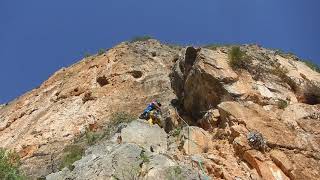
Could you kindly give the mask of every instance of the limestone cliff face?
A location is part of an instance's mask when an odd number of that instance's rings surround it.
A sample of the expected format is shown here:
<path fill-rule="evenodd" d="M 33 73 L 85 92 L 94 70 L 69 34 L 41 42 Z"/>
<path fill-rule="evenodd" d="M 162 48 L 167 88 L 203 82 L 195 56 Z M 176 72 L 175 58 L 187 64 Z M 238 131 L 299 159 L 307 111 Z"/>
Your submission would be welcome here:
<path fill-rule="evenodd" d="M 103 127 L 113 112 L 123 111 L 138 115 L 153 98 L 159 98 L 163 103 L 167 107 L 171 99 L 174 99 L 175 95 L 171 89 L 169 74 L 175 58 L 179 51 L 168 47 L 152 39 L 151 41 L 132 44 L 123 43 L 111 49 L 102 55 L 86 58 L 68 68 L 63 68 L 53 75 L 38 88 L 31 91 L 11 102 L 6 106 L 0 109 L 0 146 L 17 150 L 23 158 L 23 169 L 31 174 L 44 175 L 52 172 L 52 168 L 57 169 L 51 165 L 59 156 L 65 145 L 71 144 L 73 140 L 82 133 L 89 124 L 95 124 L 96 127 Z"/>
<path fill-rule="evenodd" d="M 123 151 L 136 156 L 143 150 L 156 159 L 153 163 L 165 162 L 171 164 L 165 167 L 177 166 L 189 169 L 196 168 L 200 174 L 217 179 L 260 179 L 320 179 L 320 163 L 320 74 L 314 71 L 296 58 L 252 45 L 240 46 L 251 60 L 245 69 L 234 69 L 230 67 L 228 57 L 229 47 L 219 47 L 214 49 L 187 47 L 182 49 L 162 44 L 154 39 L 142 42 L 122 43 L 103 54 L 86 58 L 70 67 L 61 69 L 39 87 L 0 108 L 0 146 L 17 150 L 22 157 L 23 164 L 22 168 L 27 174 L 37 177 L 58 171 L 58 165 L 64 147 L 71 144 L 89 128 L 100 129 L 104 127 L 113 113 L 123 111 L 138 115 L 150 100 L 157 98 L 163 103 L 163 123 L 167 133 L 177 127 L 186 126 L 185 120 L 191 127 L 183 127 L 178 136 L 172 136 L 172 132 L 168 134 L 167 145 L 161 152 L 167 157 L 158 156 L 160 152 L 153 152 L 149 149 L 145 150 L 136 140 L 121 145 L 109 144 L 98 148 L 107 147 L 112 149 L 102 153 L 115 153 Z M 261 133 L 266 141 L 264 149 L 256 149 L 250 145 L 247 139 L 248 134 L 253 131 Z M 60 178 L 70 177 L 80 179 L 75 172 L 85 171 L 84 160 L 80 160 L 74 172 L 63 171 L 58 173 Z M 156 165 L 144 164 L 148 170 L 143 169 L 144 178 L 157 177 L 158 171 L 150 172 Z M 114 177 L 113 168 L 99 178 Z M 184 172 L 186 176 L 198 174 L 192 170 Z M 89 161 L 91 165 L 97 168 L 94 161 Z M 86 174 L 87 178 L 100 177 Z M 111 156 L 106 156 L 105 160 L 109 162 Z M 48 177 L 55 177 L 54 173 Z M 147 131 L 152 134 L 152 129 Z"/>

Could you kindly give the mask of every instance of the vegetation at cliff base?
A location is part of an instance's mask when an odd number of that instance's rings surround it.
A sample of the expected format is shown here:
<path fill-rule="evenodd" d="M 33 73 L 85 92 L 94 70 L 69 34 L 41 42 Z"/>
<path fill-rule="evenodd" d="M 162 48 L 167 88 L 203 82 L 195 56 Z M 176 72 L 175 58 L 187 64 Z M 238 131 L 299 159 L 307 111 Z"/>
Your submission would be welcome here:
<path fill-rule="evenodd" d="M 20 158 L 18 154 L 16 152 L 7 150 L 0 148 L 0 179 L 3 180 L 20 180 L 25 179 L 24 177 L 19 170 L 20 162 Z"/>

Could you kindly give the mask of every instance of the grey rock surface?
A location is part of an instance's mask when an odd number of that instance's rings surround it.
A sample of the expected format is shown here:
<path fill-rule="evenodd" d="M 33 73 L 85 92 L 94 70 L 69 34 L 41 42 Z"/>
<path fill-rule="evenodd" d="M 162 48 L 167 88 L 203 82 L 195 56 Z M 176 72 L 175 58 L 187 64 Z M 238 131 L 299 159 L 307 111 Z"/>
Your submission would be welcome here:
<path fill-rule="evenodd" d="M 179 165 L 180 163 L 173 159 L 167 151 L 167 134 L 158 125 L 150 126 L 146 121 L 138 120 L 132 122 L 122 129 L 120 134 L 116 134 L 115 136 L 121 135 L 123 140 L 120 144 L 107 140 L 103 141 L 98 144 L 91 147 L 86 151 L 85 156 L 80 160 L 73 163 L 74 169 L 70 170 L 67 167 L 60 171 L 46 176 L 47 180 L 60 180 L 71 179 L 75 180 L 108 179 L 119 179 L 123 180 L 132 179 L 144 179 L 148 180 L 157 179 L 161 179 L 165 180 L 170 179 L 199 179 L 199 173 L 196 169 L 183 165 Z"/>
<path fill-rule="evenodd" d="M 146 121 L 140 120 L 138 120 L 133 122 L 126 127 L 121 132 L 122 141 L 125 142 L 130 143 L 134 143 L 150 151 L 161 153 L 163 153 L 167 151 L 167 135 L 164 130 L 157 125 L 154 125 L 150 126 Z"/>

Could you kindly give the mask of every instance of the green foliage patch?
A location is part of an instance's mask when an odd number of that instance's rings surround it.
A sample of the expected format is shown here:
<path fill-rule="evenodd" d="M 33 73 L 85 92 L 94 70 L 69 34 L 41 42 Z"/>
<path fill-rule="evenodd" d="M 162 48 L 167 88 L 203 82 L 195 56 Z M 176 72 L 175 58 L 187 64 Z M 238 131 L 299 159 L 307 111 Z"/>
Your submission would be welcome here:
<path fill-rule="evenodd" d="M 277 104 L 279 109 L 284 109 L 288 106 L 288 102 L 282 99 L 278 99 L 278 100 Z"/>
<path fill-rule="evenodd" d="M 91 56 L 91 54 L 87 52 L 85 54 L 84 52 L 84 57 L 87 58 Z"/>
<path fill-rule="evenodd" d="M 186 178 L 184 176 L 183 178 L 182 171 L 181 167 L 177 166 L 173 166 L 169 168 L 166 171 L 166 175 L 168 180 L 182 180 Z"/>
<path fill-rule="evenodd" d="M 94 145 L 97 141 L 101 139 L 102 135 L 100 132 L 95 132 L 88 130 L 85 132 L 85 135 L 86 141 L 88 145 Z"/>
<path fill-rule="evenodd" d="M 98 55 L 100 55 L 104 54 L 106 50 L 104 49 L 99 49 L 98 51 Z"/>
<path fill-rule="evenodd" d="M 172 136 L 176 137 L 179 136 L 182 130 L 182 127 L 178 127 L 174 129 L 170 132 Z"/>
<path fill-rule="evenodd" d="M 7 150 L 0 148 L 0 179 L 3 180 L 22 180 L 26 178 L 21 174 L 21 173 L 19 170 L 20 162 L 20 158 L 18 154 L 16 152 Z"/>
<path fill-rule="evenodd" d="M 59 169 L 64 169 L 62 168 L 67 167 L 70 169 L 68 170 L 73 170 L 73 168 L 74 168 L 72 164 L 76 161 L 80 160 L 84 154 L 84 148 L 82 146 L 78 145 L 68 145 L 64 150 L 64 152 L 61 164 Z"/>
<path fill-rule="evenodd" d="M 252 60 L 251 59 L 245 52 L 241 50 L 239 46 L 233 46 L 229 52 L 229 65 L 234 69 L 248 69 L 250 64 L 251 64 Z"/>
<path fill-rule="evenodd" d="M 211 43 L 213 44 L 208 44 L 203 46 L 203 48 L 212 49 L 210 50 L 215 50 L 220 47 L 227 47 L 238 46 L 234 44 L 217 44 Z"/>
<path fill-rule="evenodd" d="M 270 70 L 270 73 L 275 75 L 279 77 L 284 83 L 288 84 L 293 91 L 296 91 L 298 89 L 297 85 L 292 79 L 287 76 L 287 73 L 290 71 L 284 67 L 280 65 L 279 66 L 275 66 L 274 68 Z"/>
<path fill-rule="evenodd" d="M 146 155 L 145 151 L 141 151 L 140 158 L 141 159 L 143 163 L 149 163 L 150 161 L 149 157 Z"/>
<path fill-rule="evenodd" d="M 137 36 L 131 39 L 133 40 L 130 41 L 131 43 L 141 41 L 146 41 L 150 39 L 153 39 L 153 37 L 148 35 L 144 35 L 142 36 Z"/>

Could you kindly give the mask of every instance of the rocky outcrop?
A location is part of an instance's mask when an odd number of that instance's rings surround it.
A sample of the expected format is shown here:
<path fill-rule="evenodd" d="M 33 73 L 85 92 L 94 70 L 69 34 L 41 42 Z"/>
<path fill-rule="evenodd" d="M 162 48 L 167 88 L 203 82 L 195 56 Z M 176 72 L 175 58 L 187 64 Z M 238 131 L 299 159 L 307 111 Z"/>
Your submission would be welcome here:
<path fill-rule="evenodd" d="M 174 59 L 178 54 L 180 50 L 161 44 L 155 40 L 150 40 L 145 42 L 127 43 L 122 43 L 100 55 L 96 55 L 86 58 L 75 64 L 67 68 L 63 68 L 54 74 L 38 88 L 31 91 L 11 102 L 5 107 L 0 109 L 0 147 L 14 149 L 21 154 L 23 163 L 22 168 L 27 174 L 36 177 L 44 175 L 57 170 L 63 147 L 71 144 L 80 136 L 84 133 L 86 128 L 93 125 L 99 129 L 105 126 L 109 121 L 113 113 L 124 111 L 134 115 L 138 115 L 152 99 L 157 98 L 162 102 L 164 112 L 166 112 L 171 100 L 177 98 L 172 90 L 169 76 Z M 155 57 L 151 52 L 157 52 Z"/>
<path fill-rule="evenodd" d="M 18 151 L 22 158 L 22 169 L 34 178 L 56 172 L 46 177 L 50 179 L 96 179 L 138 177 L 146 179 L 166 179 L 173 177 L 195 179 L 210 177 L 214 179 L 319 179 L 320 175 L 320 125 L 320 74 L 314 71 L 296 58 L 282 55 L 275 51 L 252 45 L 244 45 L 239 48 L 251 61 L 246 61 L 245 68 L 235 68 L 230 65 L 228 52 L 231 47 L 218 47 L 214 49 L 187 47 L 182 49 L 162 44 L 155 40 L 130 43 L 122 43 L 102 54 L 86 58 L 76 64 L 58 71 L 38 88 L 22 96 L 0 108 L 0 146 Z M 89 130 L 94 132 L 108 129 L 114 113 L 123 111 L 137 116 L 149 101 L 155 98 L 159 99 L 163 105 L 163 120 L 164 130 L 156 126 L 151 126 L 140 120 L 121 126 L 111 140 L 104 140 L 89 148 L 82 159 L 74 163 L 74 170 L 65 169 L 57 171 L 65 147 L 74 143 Z M 251 134 L 256 134 L 258 138 L 252 138 Z"/>
<path fill-rule="evenodd" d="M 204 176 L 200 170 L 183 163 L 174 159 L 172 155 L 168 152 L 166 147 L 167 135 L 158 125 L 151 126 L 145 121 L 138 120 L 129 124 L 121 130 L 120 134 L 116 134 L 115 136 L 121 136 L 123 140 L 120 144 L 110 141 L 104 141 L 88 149 L 85 156 L 80 160 L 74 163 L 74 169 L 70 170 L 66 168 L 56 173 L 51 174 L 46 177 L 47 180 L 82 179 L 119 179 L 123 180 L 128 179 L 144 179 L 148 180 L 157 179 L 204 179 Z"/>
<path fill-rule="evenodd" d="M 222 53 L 216 52 L 206 49 L 200 49 L 196 50 L 189 46 L 186 50 L 185 56 L 176 63 L 172 76 L 172 83 L 178 85 L 178 87 L 174 86 L 176 90 L 177 95 L 183 100 L 185 111 L 190 112 L 192 116 L 196 118 L 200 116 L 202 111 L 205 111 L 215 106 L 224 99 L 230 99 L 230 95 L 223 86 L 224 83 L 233 82 L 238 78 L 237 74 L 228 66 L 227 60 L 228 56 Z"/>
<path fill-rule="evenodd" d="M 272 51 L 252 46 L 241 47 L 252 60 L 252 63 L 247 65 L 249 70 L 232 69 L 228 62 L 228 48 L 222 47 L 215 50 L 203 49 L 193 49 L 190 47 L 186 48 L 185 56 L 177 61 L 171 74 L 172 84 L 174 84 L 173 88 L 180 99 L 183 99 L 185 111 L 191 114 L 194 119 L 201 119 L 205 111 L 217 106 L 220 102 L 234 100 L 249 100 L 261 105 L 276 105 L 284 100 L 287 104 L 301 102 L 312 105 L 319 104 L 319 98 L 320 86 L 319 84 L 320 78 L 318 73 L 312 70 L 303 63 L 296 60 L 283 58 Z M 184 59 L 193 59 L 187 61 Z M 193 53 L 193 56 L 188 55 Z"/>
<path fill-rule="evenodd" d="M 190 155 L 197 154 L 205 153 L 209 151 L 209 147 L 210 149 L 212 146 L 212 137 L 209 133 L 202 129 L 198 127 L 187 127 L 183 128 L 180 137 L 183 144 L 182 146 L 185 153 L 186 154 Z"/>
<path fill-rule="evenodd" d="M 269 177 L 270 172 L 264 175 L 263 170 L 267 167 L 274 170 L 276 166 L 271 162 L 273 161 L 278 167 L 287 177 L 294 179 L 301 179 L 301 177 L 309 177 L 309 179 L 316 179 L 319 177 L 319 173 L 311 174 L 306 174 L 306 172 L 299 164 L 310 161 L 318 164 L 311 168 L 317 169 L 319 165 L 319 147 L 317 126 L 313 127 L 313 131 L 308 131 L 302 127 L 304 126 L 308 126 L 308 123 L 315 123 L 315 121 L 319 122 L 320 119 L 313 115 L 318 113 L 320 109 L 320 106 L 314 106 L 302 104 L 298 104 L 287 107 L 282 113 L 281 119 L 276 116 L 269 115 L 272 113 L 267 111 L 257 104 L 247 103 L 241 104 L 237 102 L 224 102 L 218 105 L 221 114 L 222 126 L 227 131 L 231 131 L 229 139 L 235 146 L 239 155 L 252 166 L 259 170 L 259 174 L 266 179 L 270 179 Z M 267 141 L 268 150 L 259 156 L 251 154 L 257 152 L 256 150 L 252 151 L 250 147 L 246 145 L 246 141 L 240 141 L 246 137 L 248 131 L 259 131 Z M 291 111 L 295 109 L 291 116 L 289 121 L 288 111 Z M 295 156 L 302 157 L 297 162 Z M 305 121 L 304 125 L 298 123 Z M 260 164 L 266 161 L 266 164 Z M 296 171 L 296 175 L 292 173 Z M 305 156 L 312 156 L 308 158 Z"/>
<path fill-rule="evenodd" d="M 189 114 L 195 123 L 212 132 L 214 141 L 206 144 L 209 151 L 208 144 L 214 144 L 216 138 L 228 141 L 239 158 L 247 163 L 256 170 L 260 177 L 264 179 L 301 179 L 306 176 L 310 179 L 318 179 L 319 173 L 306 174 L 294 157 L 301 157 L 301 163 L 310 161 L 319 163 L 319 145 L 318 140 L 319 108 L 318 93 L 320 89 L 319 82 L 319 73 L 313 71 L 303 63 L 290 58 L 284 58 L 271 51 L 253 46 L 242 46 L 242 50 L 251 57 L 252 61 L 248 70 L 238 69 L 232 69 L 228 64 L 228 56 L 225 52 L 229 49 L 224 47 L 218 48 L 214 51 L 203 49 L 197 49 L 197 54 L 192 62 L 192 67 L 184 72 L 183 67 L 187 66 L 184 60 L 180 59 L 174 67 L 173 75 L 179 76 L 171 79 L 178 82 L 181 91 L 176 91 L 180 94 L 184 110 L 183 115 Z M 260 132 L 266 141 L 265 147 L 257 150 L 248 143 L 247 135 L 251 132 Z M 204 153 L 196 141 L 186 142 L 194 152 L 190 153 Z M 316 164 L 312 164 L 313 172 L 317 172 Z M 220 113 L 213 114 L 217 107 Z M 197 135 L 201 140 L 203 135 Z M 289 156 L 293 153 L 298 156 Z M 185 152 L 189 153 L 183 146 Z"/>
<path fill-rule="evenodd" d="M 133 143 L 133 142 L 138 145 L 153 152 L 159 152 L 157 153 L 165 152 L 167 149 L 167 135 L 164 130 L 155 126 L 151 127 L 146 125 L 145 124 L 144 122 L 136 121 L 132 123 L 127 127 L 121 131 L 122 142 Z"/>

